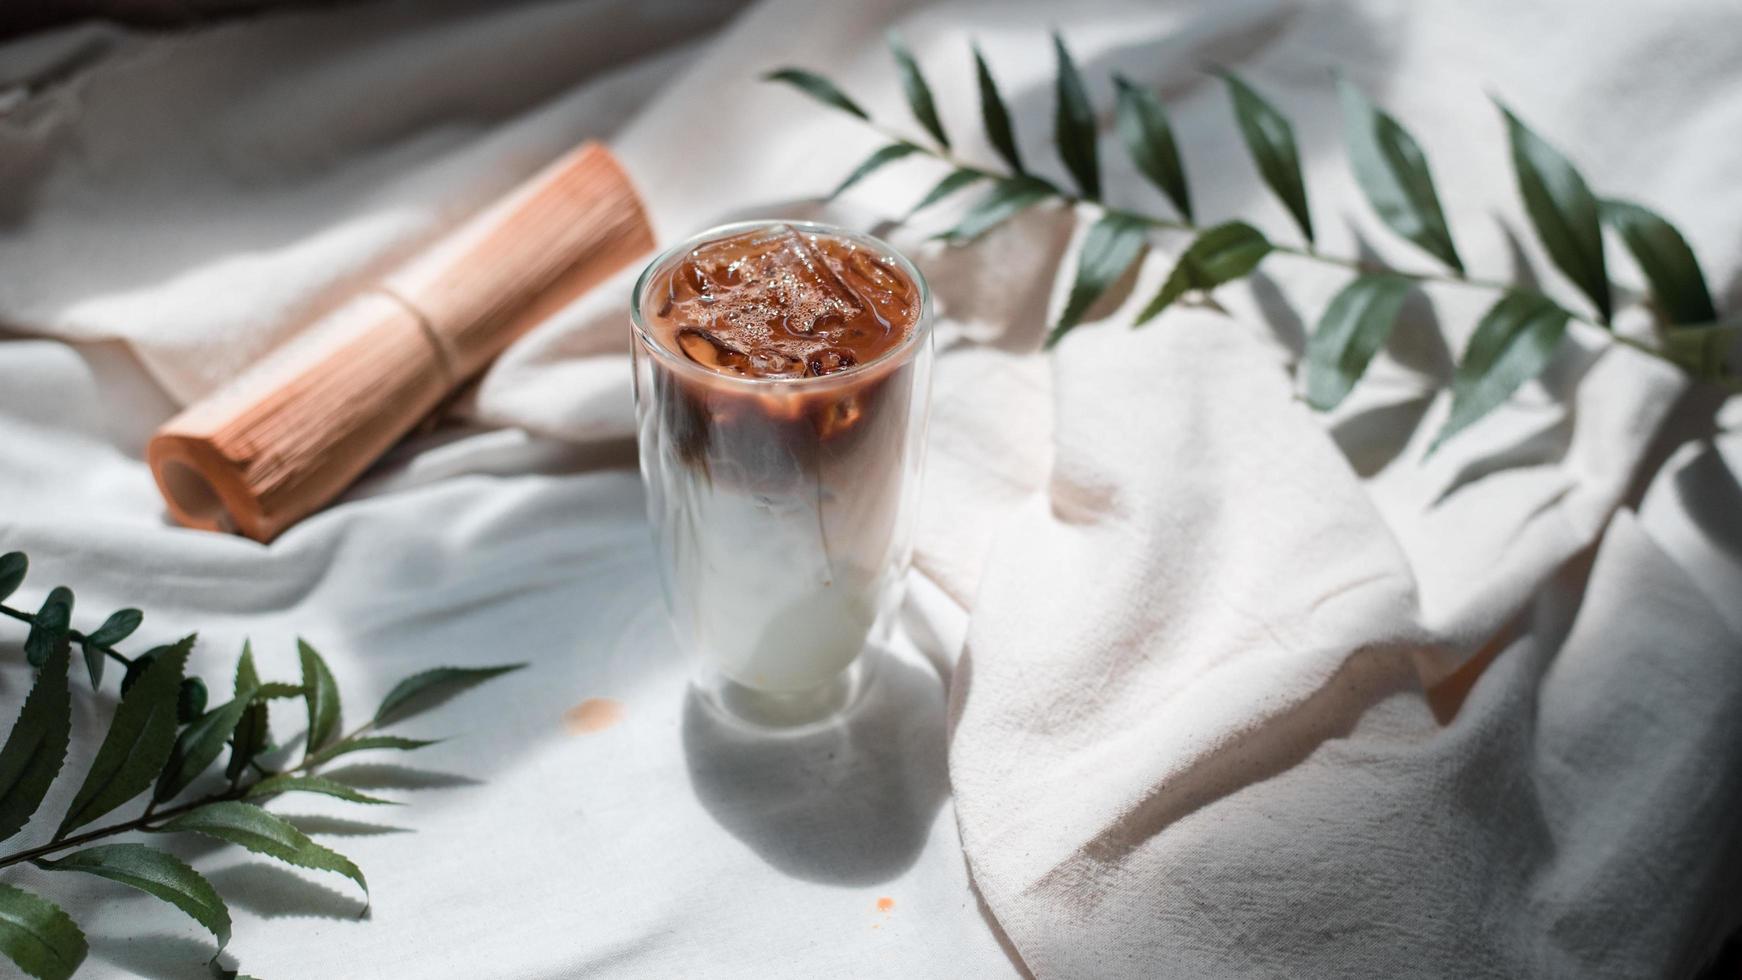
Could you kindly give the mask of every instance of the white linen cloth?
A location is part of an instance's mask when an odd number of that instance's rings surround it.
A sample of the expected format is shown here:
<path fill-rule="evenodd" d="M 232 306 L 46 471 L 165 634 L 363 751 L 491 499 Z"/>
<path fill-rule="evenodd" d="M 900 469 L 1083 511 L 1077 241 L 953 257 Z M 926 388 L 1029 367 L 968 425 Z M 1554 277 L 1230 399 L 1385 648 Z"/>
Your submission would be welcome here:
<path fill-rule="evenodd" d="M 501 358 L 443 428 L 410 441 L 345 500 L 266 546 L 167 527 L 140 455 L 150 428 L 269 347 L 309 311 L 582 137 L 608 136 L 643 189 L 664 240 L 743 213 L 797 213 L 877 144 L 861 127 L 755 78 L 783 63 L 822 68 L 882 118 L 907 126 L 880 34 L 897 26 L 923 61 L 961 153 L 985 161 L 966 43 L 978 39 L 1010 99 L 1026 155 L 1051 174 L 1049 24 L 1058 20 L 1103 107 L 1116 69 L 1165 95 L 1202 216 L 1251 218 L 1284 241 L 1293 233 L 1250 169 L 1207 63 L 1236 66 L 1295 119 L 1322 248 L 1426 267 L 1373 222 L 1342 162 L 1332 66 L 1404 120 L 1428 152 L 1462 255 L 1478 275 L 1533 275 L 1576 306 L 1523 229 L 1491 90 L 1572 155 L 1600 191 L 1640 197 L 1686 229 L 1724 303 L 1736 303 L 1738 72 L 1721 44 L 1742 18 L 1715 1 L 1648 10 L 1543 4 L 1391 5 L 1328 6 L 1275 3 L 1022 5 L 764 4 L 703 39 L 731 10 L 666 4 L 364 5 L 260 17 L 180 36 L 78 28 L 0 48 L 0 258 L 0 534 L 37 563 L 26 601 L 64 580 L 80 591 L 80 623 L 124 602 L 143 606 L 150 638 L 200 628 L 199 672 L 223 678 L 245 634 L 273 676 L 293 673 L 293 630 L 324 649 L 357 716 L 397 677 L 433 663 L 534 662 L 421 723 L 465 738 L 392 763 L 462 774 L 480 786 L 378 766 L 358 774 L 393 788 L 436 783 L 395 814 L 284 800 L 370 873 L 376 907 L 362 924 L 333 884 L 223 851 L 201 859 L 238 914 L 234 954 L 262 976 L 1271 976 L 1686 976 L 1734 925 L 1742 627 L 1742 439 L 1710 428 L 1715 401 L 1657 363 L 1581 330 L 1541 382 L 1423 463 L 1449 365 L 1489 296 L 1437 288 L 1340 412 L 1318 419 L 1292 396 L 1302 334 L 1343 280 L 1302 262 L 1271 259 L 1255 282 L 1218 291 L 1230 315 L 1183 307 L 1135 333 L 1126 327 L 1183 243 L 1162 238 L 1136 278 L 1052 354 L 1036 352 L 1083 216 L 1039 208 L 968 249 L 922 243 L 946 212 L 892 235 L 927 272 L 942 314 L 928 486 L 905 646 L 854 723 L 819 739 L 762 743 L 733 738 L 683 702 L 682 669 L 664 634 L 631 461 L 624 305 L 631 271 L 567 309 Z M 32 877 L 92 931 L 92 971 L 198 976 L 202 939 L 174 910 L 102 885 Z M 824 217 L 867 225 L 902 212 L 939 171 L 911 162 L 876 176 Z M 1101 151 L 1111 200 L 1163 209 L 1109 136 Z M 568 735 L 563 712 L 589 696 L 622 700 L 627 718 L 608 731 Z M 14 656 L 0 672 L 12 700 L 28 677 Z M 85 707 L 74 745 L 92 751 L 96 710 Z M 344 815 L 418 831 L 373 835 Z"/>

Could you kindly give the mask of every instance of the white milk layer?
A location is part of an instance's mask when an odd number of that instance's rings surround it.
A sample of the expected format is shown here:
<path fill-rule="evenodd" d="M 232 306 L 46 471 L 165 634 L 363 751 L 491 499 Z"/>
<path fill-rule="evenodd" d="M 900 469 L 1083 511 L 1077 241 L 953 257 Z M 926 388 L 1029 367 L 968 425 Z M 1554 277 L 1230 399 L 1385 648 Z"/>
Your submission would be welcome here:
<path fill-rule="evenodd" d="M 851 664 L 864 648 L 891 584 L 888 529 L 843 526 L 830 518 L 840 498 L 822 487 L 820 507 L 817 491 L 776 496 L 746 492 L 703 479 L 680 479 L 672 490 L 687 497 L 676 509 L 685 517 L 668 528 L 670 540 L 660 542 L 668 559 L 674 618 L 682 643 L 702 660 L 702 666 L 747 687 L 768 692 L 796 692 L 825 685 Z"/>

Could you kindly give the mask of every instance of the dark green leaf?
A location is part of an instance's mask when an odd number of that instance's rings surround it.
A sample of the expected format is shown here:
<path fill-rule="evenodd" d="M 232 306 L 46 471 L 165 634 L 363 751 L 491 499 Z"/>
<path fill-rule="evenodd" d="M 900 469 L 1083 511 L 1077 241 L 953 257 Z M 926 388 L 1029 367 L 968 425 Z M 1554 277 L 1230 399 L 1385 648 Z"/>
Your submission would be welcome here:
<path fill-rule="evenodd" d="M 242 717 L 235 722 L 235 730 L 230 737 L 230 760 L 223 771 L 229 780 L 239 780 L 247 770 L 247 764 L 268 745 L 267 710 L 265 688 L 291 688 L 291 684 L 260 684 L 260 673 L 254 666 L 254 641 L 242 641 L 242 656 L 235 661 L 235 693 L 240 696 L 245 691 L 254 691 L 254 702 L 242 710 Z M 294 683 L 295 696 L 303 696 L 303 686 Z"/>
<path fill-rule="evenodd" d="M 1084 84 L 1061 36 L 1055 32 L 1053 38 L 1058 63 L 1056 94 L 1055 142 L 1061 157 L 1083 195 L 1090 199 L 1098 199 L 1100 191 L 1097 150 L 1097 130 L 1094 113 Z"/>
<path fill-rule="evenodd" d="M 177 699 L 177 721 L 181 724 L 187 724 L 198 718 L 205 710 L 208 700 L 208 692 L 203 681 L 197 677 L 183 678 L 178 688 Z"/>
<path fill-rule="evenodd" d="M 68 676 L 71 655 L 64 649 L 53 653 L 38 675 L 0 754 L 0 840 L 7 839 L 19 831 L 36 811 L 63 765 L 70 737 L 71 710 Z"/>
<path fill-rule="evenodd" d="M 1017 175 L 1025 173 L 1007 108 L 982 54 L 976 45 L 973 49 L 980 96 L 983 124 L 990 143 Z"/>
<path fill-rule="evenodd" d="M 131 886 L 171 904 L 185 912 L 216 938 L 220 950 L 229 943 L 231 932 L 231 920 L 226 905 L 207 880 L 179 858 L 143 844 L 123 843 L 88 847 L 57 860 L 39 861 L 38 866 L 47 870 L 84 872 Z"/>
<path fill-rule="evenodd" d="M 1164 108 L 1151 93 L 1134 85 L 1120 75 L 1114 75 L 1117 92 L 1117 128 L 1136 167 L 1163 192 L 1178 211 L 1188 222 L 1194 220 L 1183 166 Z"/>
<path fill-rule="evenodd" d="M 256 698 L 267 700 L 278 699 L 301 698 L 305 693 L 305 686 L 283 682 L 266 682 L 257 688 L 255 694 Z"/>
<path fill-rule="evenodd" d="M 1340 403 L 1364 373 L 1373 358 L 1385 344 L 1395 325 L 1398 314 L 1412 284 L 1407 278 L 1385 275 L 1366 275 L 1352 281 L 1331 300 L 1307 346 L 1305 371 L 1308 403 L 1320 410 L 1330 410 Z"/>
<path fill-rule="evenodd" d="M 82 644 L 83 652 L 93 688 L 99 688 L 107 657 L 105 648 L 121 641 L 134 632 L 142 622 L 142 614 L 138 609 L 126 608 L 111 614 L 97 630 L 86 636 Z"/>
<path fill-rule="evenodd" d="M 1089 229 L 1080 252 L 1074 281 L 1065 308 L 1046 341 L 1048 346 L 1054 344 L 1079 323 L 1092 304 L 1131 267 L 1145 245 L 1147 225 L 1136 217 L 1116 212 L 1108 212 Z"/>
<path fill-rule="evenodd" d="M 67 914 L 51 902 L 8 884 L 0 883 L 0 950 L 25 973 L 40 980 L 66 980 L 72 976 L 86 957 L 87 943 L 83 933 Z"/>
<path fill-rule="evenodd" d="M 1315 240 L 1298 152 L 1290 123 L 1251 87 L 1232 72 L 1224 72 L 1223 76 L 1229 88 L 1239 128 L 1265 183 L 1283 203 L 1309 243 Z"/>
<path fill-rule="evenodd" d="M 812 72 L 795 68 L 785 68 L 764 75 L 764 80 L 786 83 L 795 87 L 825 104 L 849 113 L 862 119 L 869 120 L 869 115 L 856 103 L 839 90 L 832 82 Z"/>
<path fill-rule="evenodd" d="M 33 667 L 41 667 L 53 652 L 69 647 L 70 618 L 74 600 L 72 592 L 64 586 L 58 586 L 52 589 L 37 613 L 24 645 L 27 660 Z"/>
<path fill-rule="evenodd" d="M 443 667 L 419 673 L 403 680 L 393 688 L 383 700 L 374 717 L 373 726 L 384 726 L 433 707 L 460 692 L 484 681 L 526 667 L 525 663 L 482 668 L 465 668 Z"/>
<path fill-rule="evenodd" d="M 1202 232 L 1181 256 L 1174 269 L 1157 294 L 1138 316 L 1135 325 L 1142 325 L 1158 315 L 1190 290 L 1206 291 L 1249 274 L 1273 249 L 1264 235 L 1248 224 L 1236 221 L 1213 227 Z"/>
<path fill-rule="evenodd" d="M 435 744 L 441 740 L 425 740 L 383 735 L 368 735 L 349 738 L 328 746 L 316 754 L 311 761 L 316 764 L 323 763 L 339 756 L 353 752 L 370 750 L 385 749 L 409 751 Z"/>
<path fill-rule="evenodd" d="M 81 644 L 84 659 L 93 689 L 99 689 L 105 665 L 106 656 L 101 649 L 87 640 Z"/>
<path fill-rule="evenodd" d="M 133 659 L 127 668 L 122 679 L 120 691 L 123 697 L 129 692 L 139 678 L 155 659 L 158 649 L 154 649 L 138 656 Z"/>
<path fill-rule="evenodd" d="M 985 178 L 985 174 L 976 171 L 964 169 L 956 169 L 944 177 L 913 206 L 908 213 L 909 217 L 975 182 Z"/>
<path fill-rule="evenodd" d="M 937 141 L 943 148 L 948 149 L 950 145 L 946 132 L 938 116 L 931 91 L 922 74 L 919 67 L 897 33 L 892 30 L 887 34 L 887 43 L 898 67 L 908 104 L 916 119 Z"/>
<path fill-rule="evenodd" d="M 833 199 L 867 176 L 889 163 L 919 151 L 919 147 L 906 143 L 894 143 L 882 147 L 875 151 L 848 175 L 829 195 Z"/>
<path fill-rule="evenodd" d="M 1520 191 L 1534 229 L 1552 260 L 1593 303 L 1606 323 L 1611 314 L 1611 301 L 1599 222 L 1599 209 L 1596 199 L 1570 161 L 1536 135 L 1504 105 L 1500 105 L 1508 126 L 1513 161 Z"/>
<path fill-rule="evenodd" d="M 1365 196 L 1385 223 L 1396 233 L 1424 249 L 1451 268 L 1463 272 L 1425 157 L 1417 143 L 1394 118 L 1377 108 L 1358 89 L 1344 79 L 1339 79 L 1351 165 Z"/>
<path fill-rule="evenodd" d="M 111 811 L 150 787 L 168 758 L 176 739 L 176 710 L 177 692 L 187 657 L 196 639 L 191 635 L 171 647 L 161 648 L 134 686 L 121 698 L 106 736 L 85 779 L 55 834 L 57 838 Z"/>
<path fill-rule="evenodd" d="M 137 630 L 142 621 L 142 612 L 134 608 L 124 608 L 110 615 L 97 630 L 88 635 L 88 642 L 103 646 L 111 646 L 125 639 Z"/>
<path fill-rule="evenodd" d="M 326 744 L 337 731 L 341 713 L 339 693 L 333 677 L 318 653 L 299 637 L 298 646 L 302 671 L 304 694 L 308 713 L 307 751 L 311 753 Z"/>
<path fill-rule="evenodd" d="M 214 762 L 230 739 L 254 695 L 253 690 L 245 690 L 230 701 L 205 713 L 180 732 L 169 759 L 157 781 L 155 800 L 166 801 L 178 794 Z"/>
<path fill-rule="evenodd" d="M 248 790 L 246 797 L 251 798 L 291 792 L 307 792 L 323 794 L 351 802 L 368 804 L 399 805 L 394 801 L 367 795 L 350 786 L 333 779 L 317 775 L 302 775 L 282 774 L 263 779 Z"/>
<path fill-rule="evenodd" d="M 955 226 L 937 237 L 959 244 L 972 240 L 1018 213 L 1053 195 L 1056 191 L 1046 183 L 1027 177 L 997 180 L 993 188 L 974 202 Z"/>
<path fill-rule="evenodd" d="M 243 649 L 238 661 L 233 687 L 233 692 L 239 694 L 245 690 L 257 690 L 262 686 L 253 660 L 251 648 L 251 641 L 245 640 Z"/>
<path fill-rule="evenodd" d="M 1600 206 L 1602 218 L 1618 232 L 1646 276 L 1653 295 L 1674 324 L 1699 324 L 1715 320 L 1717 315 L 1702 272 L 1689 245 L 1677 229 L 1662 217 L 1639 205 L 1619 200 L 1604 200 Z"/>
<path fill-rule="evenodd" d="M 231 738 L 232 752 L 225 772 L 227 779 L 237 780 L 245 773 L 251 760 L 266 748 L 269 741 L 268 714 L 266 704 L 257 698 L 244 709 Z"/>
<path fill-rule="evenodd" d="M 162 832 L 194 832 L 236 844 L 254 852 L 300 867 L 334 872 L 346 876 L 359 885 L 367 898 L 368 887 L 361 871 L 347 858 L 314 842 L 286 821 L 254 805 L 232 801 L 220 801 L 203 806 L 178 816 L 156 829 Z"/>
<path fill-rule="evenodd" d="M 1550 300 L 1535 294 L 1508 293 L 1490 308 L 1479 323 L 1454 373 L 1450 415 L 1430 447 L 1429 453 L 1505 401 L 1519 387 L 1540 373 L 1552 358 L 1565 330 L 1570 315 Z"/>
<path fill-rule="evenodd" d="M 15 551 L 0 555 L 0 600 L 4 600 L 14 593 L 23 581 L 28 570 L 28 558 L 24 553 Z"/>

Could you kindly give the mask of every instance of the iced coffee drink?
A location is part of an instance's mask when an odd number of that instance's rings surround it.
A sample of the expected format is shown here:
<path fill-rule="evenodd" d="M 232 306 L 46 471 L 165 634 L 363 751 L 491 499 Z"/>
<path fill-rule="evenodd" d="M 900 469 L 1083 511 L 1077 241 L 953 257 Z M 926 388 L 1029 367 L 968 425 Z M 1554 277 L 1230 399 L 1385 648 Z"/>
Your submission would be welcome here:
<path fill-rule="evenodd" d="M 908 562 L 928 404 L 931 348 L 929 299 L 917 270 L 889 246 L 869 237 L 817 224 L 767 222 L 717 228 L 666 252 L 644 272 L 633 295 L 635 382 L 640 458 L 666 595 L 680 644 L 694 659 L 700 692 L 730 714 L 772 724 L 813 720 L 844 707 L 863 685 L 867 651 L 876 648 L 897 603 Z"/>

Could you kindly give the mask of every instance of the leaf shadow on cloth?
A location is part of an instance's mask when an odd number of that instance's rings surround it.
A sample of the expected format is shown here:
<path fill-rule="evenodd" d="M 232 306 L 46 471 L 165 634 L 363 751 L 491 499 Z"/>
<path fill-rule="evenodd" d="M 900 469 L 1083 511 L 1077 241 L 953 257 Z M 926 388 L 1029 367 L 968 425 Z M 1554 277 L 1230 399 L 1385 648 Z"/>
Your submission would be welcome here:
<path fill-rule="evenodd" d="M 1274 338 L 1289 354 L 1289 366 L 1296 369 L 1303 355 L 1311 331 L 1303 317 L 1279 286 L 1274 278 L 1260 268 L 1252 273 L 1246 281 L 1263 317 Z"/>
<path fill-rule="evenodd" d="M 468 776 L 440 771 L 387 763 L 357 763 L 324 772 L 324 776 L 360 790 L 412 790 L 457 788 L 482 785 L 482 781 Z"/>
<path fill-rule="evenodd" d="M 93 934 L 88 937 L 91 954 L 85 973 L 96 974 L 93 968 L 101 964 L 114 967 L 117 974 L 142 978 L 146 980 L 208 980 L 212 975 L 204 965 L 211 957 L 213 949 L 211 942 L 172 934 L 157 934 L 114 936 Z M 226 953 L 219 961 L 234 966 L 234 958 Z"/>
<path fill-rule="evenodd" d="M 729 726 L 692 694 L 685 705 L 681 734 L 691 782 L 698 799 L 719 824 L 777 869 L 795 878 L 846 885 L 868 885 L 893 879 L 916 862 L 947 793 L 942 692 L 935 676 L 915 665 L 891 656 L 881 664 L 864 701 L 844 721 L 818 732 L 786 737 L 745 732 Z"/>
<path fill-rule="evenodd" d="M 1527 436 L 1520 439 L 1505 449 L 1476 458 L 1461 468 L 1432 502 L 1437 506 L 1459 491 L 1487 477 L 1513 470 L 1542 466 L 1553 467 L 1563 462 L 1570 447 L 1575 425 L 1575 414 L 1569 405 L 1558 418 Z"/>
<path fill-rule="evenodd" d="M 313 836 L 333 836 L 352 837 L 410 833 L 412 828 L 320 815 L 298 815 L 278 813 L 304 833 Z"/>
<path fill-rule="evenodd" d="M 1519 233 L 1511 221 L 1499 214 L 1494 214 L 1490 217 L 1501 230 L 1507 251 L 1509 269 L 1507 280 L 1525 289 L 1541 290 L 1541 280 Z"/>
<path fill-rule="evenodd" d="M 260 862 L 251 861 L 206 873 L 206 877 L 228 903 L 265 918 L 318 918 L 349 922 L 357 920 L 363 907 L 363 898 L 354 890 L 349 894 L 309 880 L 292 870 Z"/>
<path fill-rule="evenodd" d="M 1417 427 L 1433 402 L 1432 391 L 1407 399 L 1366 409 L 1338 421 L 1329 432 L 1358 475 L 1364 478 L 1372 477 L 1396 460 L 1408 445 L 1408 439 L 1398 436 L 1398 431 L 1411 432 Z"/>
<path fill-rule="evenodd" d="M 1730 554 L 1742 559 L 1742 527 L 1737 522 L 1738 506 L 1742 501 L 1742 485 L 1715 446 L 1707 444 L 1690 462 L 1675 473 L 1674 486 L 1677 496 L 1686 512 L 1708 542 Z"/>

